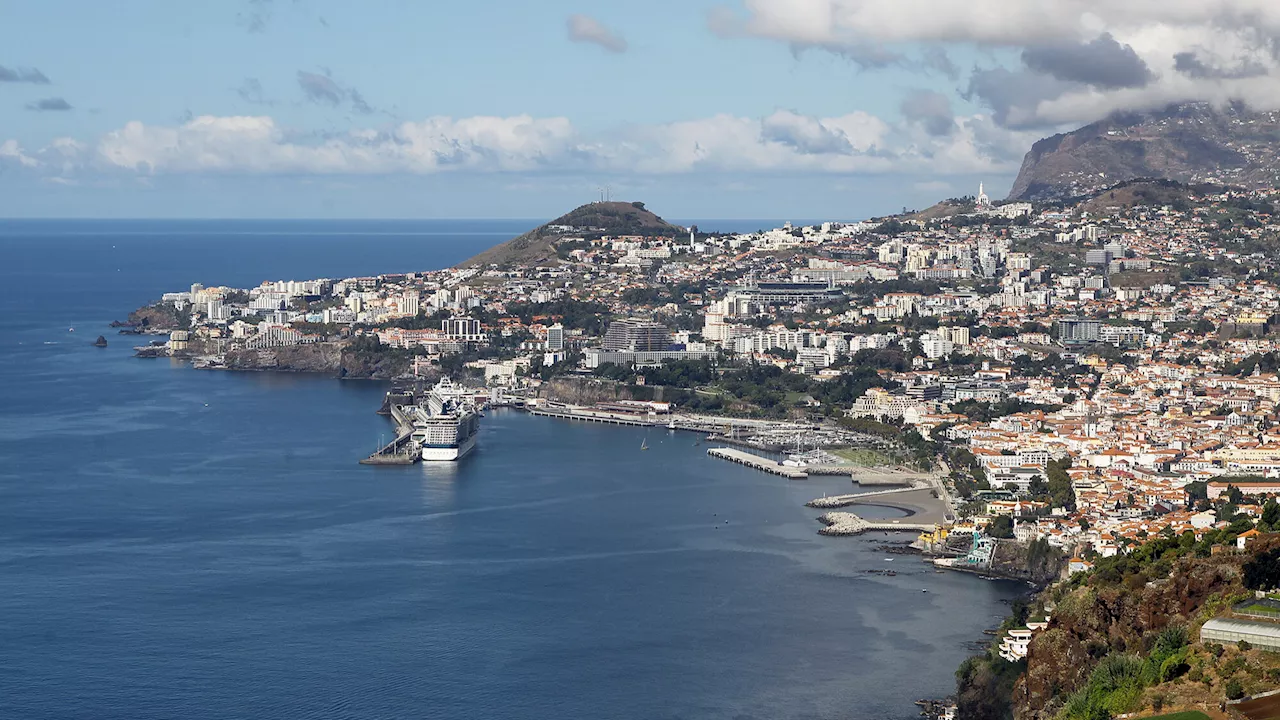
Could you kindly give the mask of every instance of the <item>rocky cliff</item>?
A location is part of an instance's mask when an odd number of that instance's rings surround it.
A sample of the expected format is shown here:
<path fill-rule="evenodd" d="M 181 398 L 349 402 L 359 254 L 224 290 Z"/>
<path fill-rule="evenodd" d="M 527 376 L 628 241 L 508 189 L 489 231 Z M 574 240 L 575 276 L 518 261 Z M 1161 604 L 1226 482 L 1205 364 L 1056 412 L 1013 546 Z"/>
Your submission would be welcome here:
<path fill-rule="evenodd" d="M 1083 687 L 1101 656 L 1111 653 L 1140 654 L 1148 651 L 1153 636 L 1171 625 L 1193 626 L 1202 608 L 1213 598 L 1234 595 L 1242 590 L 1239 556 L 1223 556 L 1209 559 L 1183 558 L 1167 578 L 1144 583 L 1133 581 L 1121 584 L 1077 589 L 1063 597 L 1054 610 L 1050 628 L 1034 638 L 1030 646 L 1025 672 L 1013 689 L 1014 715 L 1018 720 L 1051 720 L 1061 710 L 1067 695 Z"/>
<path fill-rule="evenodd" d="M 158 304 L 140 308 L 130 313 L 127 324 L 135 326 L 142 332 L 165 332 L 188 327 L 190 322 L 190 312 L 178 312 L 172 304 Z"/>
<path fill-rule="evenodd" d="M 1009 196 L 1013 200 L 1054 200 L 1089 195 L 1120 182 L 1138 178 L 1170 179 L 1186 183 L 1218 183 L 1247 187 L 1273 187 L 1280 167 L 1280 158 L 1276 151 L 1280 133 L 1280 112 L 1253 112 L 1238 104 L 1219 109 L 1203 103 L 1175 105 L 1153 112 L 1117 114 L 1069 133 L 1056 135 L 1037 142 L 1028 152 Z"/>
<path fill-rule="evenodd" d="M 226 367 L 233 370 L 291 372 L 328 374 L 347 379 L 393 379 L 407 375 L 411 362 L 405 357 L 391 353 L 359 352 L 352 349 L 347 342 L 321 342 L 287 347 L 260 349 L 236 349 L 227 352 L 225 356 Z"/>

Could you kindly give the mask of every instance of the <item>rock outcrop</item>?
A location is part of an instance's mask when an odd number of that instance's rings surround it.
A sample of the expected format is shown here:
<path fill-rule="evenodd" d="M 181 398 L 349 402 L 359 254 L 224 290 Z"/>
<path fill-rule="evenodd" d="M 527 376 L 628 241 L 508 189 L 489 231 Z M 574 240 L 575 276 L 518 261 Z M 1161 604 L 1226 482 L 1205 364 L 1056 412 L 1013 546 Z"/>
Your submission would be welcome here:
<path fill-rule="evenodd" d="M 1214 595 L 1231 594 L 1242 591 L 1239 556 L 1224 555 L 1210 559 L 1186 558 L 1179 560 L 1168 578 L 1148 583 L 1129 583 L 1101 588 L 1087 587 L 1078 589 L 1063 598 L 1054 610 L 1050 628 L 1034 637 L 1029 647 L 1026 670 L 1013 689 L 1014 715 L 1018 720 L 1050 720 L 1058 713 L 1066 696 L 1082 687 L 1100 658 L 1107 653 L 1143 653 L 1153 635 L 1171 625 L 1192 626 L 1200 610 Z"/>
<path fill-rule="evenodd" d="M 286 347 L 255 349 L 240 348 L 227 351 L 224 357 L 225 367 L 232 370 L 290 372 L 326 374 L 345 379 L 368 379 L 389 380 L 405 376 L 410 370 L 410 359 L 397 354 L 362 352 L 355 351 L 345 342 L 328 341 Z"/>
<path fill-rule="evenodd" d="M 139 332 L 160 333 L 185 328 L 189 326 L 190 315 L 179 311 L 172 304 L 157 304 L 140 308 L 130 313 L 127 324 L 134 326 Z"/>

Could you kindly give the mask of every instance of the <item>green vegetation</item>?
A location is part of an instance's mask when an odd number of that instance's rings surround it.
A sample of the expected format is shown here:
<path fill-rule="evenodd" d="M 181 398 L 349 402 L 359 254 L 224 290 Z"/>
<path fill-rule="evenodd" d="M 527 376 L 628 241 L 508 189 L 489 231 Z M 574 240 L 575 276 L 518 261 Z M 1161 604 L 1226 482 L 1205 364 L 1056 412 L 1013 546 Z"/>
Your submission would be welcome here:
<path fill-rule="evenodd" d="M 1061 405 L 1043 405 L 1025 402 L 1015 398 L 1010 398 L 996 403 L 981 402 L 974 400 L 968 400 L 955 403 L 951 406 L 952 412 L 962 414 L 977 422 L 989 422 L 997 418 L 1020 413 L 1033 412 L 1038 410 L 1047 413 L 1055 412 L 1061 409 Z"/>
<path fill-rule="evenodd" d="M 830 451 L 831 452 L 855 465 L 866 467 L 880 467 L 893 465 L 892 459 L 881 451 L 864 448 L 844 448 Z"/>
<path fill-rule="evenodd" d="M 1141 720 L 1212 720 L 1209 716 L 1202 712 L 1198 711 L 1184 711 L 1180 712 L 1144 718 Z"/>
<path fill-rule="evenodd" d="M 1059 717 L 1062 720 L 1105 720 L 1140 707 L 1140 702 L 1145 688 L 1175 679 L 1188 672 L 1189 636 L 1186 627 L 1178 625 L 1166 628 L 1158 635 L 1152 648 L 1145 659 L 1135 655 L 1111 654 L 1104 657 L 1092 671 L 1084 688 L 1071 695 Z"/>
<path fill-rule="evenodd" d="M 1276 547 L 1257 554 L 1246 563 L 1243 568 L 1243 582 L 1246 588 L 1253 589 L 1269 589 L 1280 587 L 1280 547 Z"/>

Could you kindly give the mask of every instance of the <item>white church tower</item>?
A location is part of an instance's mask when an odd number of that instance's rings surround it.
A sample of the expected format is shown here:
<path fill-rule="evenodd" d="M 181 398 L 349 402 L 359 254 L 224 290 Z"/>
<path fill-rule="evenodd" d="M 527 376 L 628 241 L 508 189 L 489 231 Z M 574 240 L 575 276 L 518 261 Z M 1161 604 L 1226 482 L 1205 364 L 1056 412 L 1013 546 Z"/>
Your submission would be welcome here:
<path fill-rule="evenodd" d="M 986 210 L 991 208 L 991 201 L 985 192 L 983 183 L 980 183 L 979 192 L 977 196 L 975 205 L 977 210 Z"/>

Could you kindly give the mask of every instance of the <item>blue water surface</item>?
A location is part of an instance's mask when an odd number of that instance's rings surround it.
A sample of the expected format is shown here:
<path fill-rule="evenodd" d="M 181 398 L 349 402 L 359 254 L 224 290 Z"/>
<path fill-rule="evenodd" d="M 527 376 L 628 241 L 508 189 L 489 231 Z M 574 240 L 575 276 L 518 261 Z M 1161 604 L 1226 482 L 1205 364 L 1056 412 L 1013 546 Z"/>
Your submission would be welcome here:
<path fill-rule="evenodd" d="M 521 221 L 202 222 L 0 221 L 0 642 L 0 717 L 25 719 L 412 718 L 466 719 L 915 718 L 914 698 L 951 693 L 954 669 L 1019 588 L 960 574 L 938 574 L 917 560 L 876 550 L 883 537 L 823 538 L 805 500 L 851 487 L 836 479 L 794 483 L 708 458 L 694 435 L 573 424 L 500 411 L 485 417 L 479 449 L 462 463 L 373 469 L 356 463 L 391 432 L 375 413 L 385 386 L 317 377 L 196 371 L 181 363 L 131 358 L 135 338 L 113 334 L 106 324 L 163 293 L 196 283 L 252 286 L 264 280 L 336 277 L 429 269 L 455 263 L 528 227 Z M 98 333 L 107 335 L 109 348 L 89 346 Z"/>

